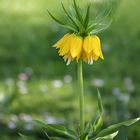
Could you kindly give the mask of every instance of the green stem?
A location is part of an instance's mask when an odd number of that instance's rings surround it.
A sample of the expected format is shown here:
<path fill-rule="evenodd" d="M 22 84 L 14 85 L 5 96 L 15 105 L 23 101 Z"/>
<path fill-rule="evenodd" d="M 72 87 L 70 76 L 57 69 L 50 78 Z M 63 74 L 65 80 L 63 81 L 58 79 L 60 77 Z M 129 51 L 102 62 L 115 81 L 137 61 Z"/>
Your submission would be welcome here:
<path fill-rule="evenodd" d="M 78 77 L 79 91 L 79 100 L 80 114 L 80 133 L 82 134 L 84 130 L 84 94 L 83 79 L 83 75 L 82 64 L 82 60 L 78 61 Z"/>

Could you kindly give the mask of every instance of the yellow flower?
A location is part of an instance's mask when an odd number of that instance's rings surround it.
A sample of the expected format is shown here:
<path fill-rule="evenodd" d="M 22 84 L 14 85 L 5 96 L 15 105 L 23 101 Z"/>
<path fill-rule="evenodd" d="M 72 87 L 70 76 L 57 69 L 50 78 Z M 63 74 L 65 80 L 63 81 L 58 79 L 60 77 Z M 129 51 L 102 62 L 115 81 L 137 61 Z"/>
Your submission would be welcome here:
<path fill-rule="evenodd" d="M 57 42 L 53 47 L 58 48 L 59 50 L 59 55 L 62 56 L 63 56 L 64 60 L 67 61 L 67 65 L 70 64 L 71 61 L 76 59 L 78 61 L 80 59 L 82 59 L 89 64 L 92 64 L 94 60 L 98 60 L 99 57 L 103 59 L 104 59 L 100 45 L 100 40 L 97 36 L 93 35 L 91 35 L 84 37 L 79 36 L 73 33 L 74 34 L 68 34 L 64 35 L 64 37 Z"/>
<path fill-rule="evenodd" d="M 90 35 L 86 37 L 85 36 L 83 43 L 83 48 L 82 59 L 89 64 L 91 64 L 94 62 L 92 61 L 97 61 L 99 57 L 102 59 L 104 59 L 101 48 L 100 38 L 99 40 L 98 36 L 94 35 Z"/>

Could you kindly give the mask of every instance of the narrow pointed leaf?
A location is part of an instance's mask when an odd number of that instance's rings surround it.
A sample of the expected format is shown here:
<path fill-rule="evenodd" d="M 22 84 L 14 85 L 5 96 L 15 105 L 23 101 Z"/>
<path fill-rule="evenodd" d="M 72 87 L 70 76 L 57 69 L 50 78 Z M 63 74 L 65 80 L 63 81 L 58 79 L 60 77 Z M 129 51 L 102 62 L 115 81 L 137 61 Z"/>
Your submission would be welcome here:
<path fill-rule="evenodd" d="M 78 30 L 78 31 L 85 30 L 85 29 L 82 23 L 76 18 L 74 19 L 76 23 L 77 24 L 79 29 Z"/>
<path fill-rule="evenodd" d="M 97 137 L 102 137 L 110 134 L 116 131 L 120 128 L 124 126 L 129 126 L 135 123 L 140 120 L 140 118 L 135 118 L 137 119 L 133 119 L 126 121 L 116 124 L 110 126 L 104 129 L 97 134 Z"/>
<path fill-rule="evenodd" d="M 64 3 L 60 3 L 62 4 L 62 7 L 64 11 L 69 18 L 75 26 L 78 30 L 78 26 L 71 15 L 68 13 L 63 4 Z"/>
<path fill-rule="evenodd" d="M 91 133 L 92 130 L 93 132 L 92 124 L 89 122 L 87 122 L 85 126 L 84 132 L 83 133 L 80 137 L 81 140 L 85 140 L 87 136 Z"/>
<path fill-rule="evenodd" d="M 82 15 L 81 15 L 78 7 L 75 0 L 73 0 L 74 2 L 74 8 L 76 12 L 78 18 L 81 23 L 83 23 L 83 20 Z"/>
<path fill-rule="evenodd" d="M 55 17 L 48 11 L 48 13 L 51 17 L 51 18 L 61 25 L 66 25 L 64 23 L 59 20 Z"/>
<path fill-rule="evenodd" d="M 88 31 L 94 30 L 92 29 L 100 23 L 95 22 L 97 23 L 94 23 L 90 24 L 86 30 L 86 31 L 90 32 Z"/>
<path fill-rule="evenodd" d="M 79 31 L 77 30 L 73 27 L 69 25 L 61 25 L 64 27 L 72 31 L 77 33 Z"/>
<path fill-rule="evenodd" d="M 51 140 L 51 138 L 48 134 L 47 132 L 43 131 L 45 135 L 48 140 Z"/>
<path fill-rule="evenodd" d="M 93 31 L 93 33 L 96 33 L 106 29 L 111 25 L 112 21 L 112 19 L 109 19 L 111 20 L 107 19 L 109 16 L 112 10 L 112 7 L 111 7 L 107 14 L 102 16 L 99 16 L 97 20 L 96 18 L 95 21 L 90 24 L 87 29 L 87 32 L 89 32 Z M 105 26 L 101 28 L 101 25 L 103 25 Z M 106 20 L 110 20 L 108 21 Z"/>
<path fill-rule="evenodd" d="M 78 27 L 78 32 L 79 30 L 79 29 L 84 28 L 83 25 L 83 23 L 77 18 L 77 14 L 73 11 L 75 10 L 74 7 L 71 7 L 70 12 L 70 16 L 74 18 L 73 19 L 77 25 Z"/>
<path fill-rule="evenodd" d="M 61 125 L 47 124 L 41 121 L 37 120 L 36 119 L 36 123 L 41 127 L 45 129 L 48 135 L 50 132 L 51 137 L 55 137 L 66 138 L 71 138 L 75 139 L 76 135 L 75 137 L 74 133 L 72 133 L 73 131 L 72 130 L 70 131 L 63 126 Z"/>
<path fill-rule="evenodd" d="M 94 116 L 92 121 L 92 125 L 93 133 L 95 134 L 96 133 L 97 135 L 97 131 L 100 130 L 103 124 L 103 120 L 101 114 L 98 112 L 96 112 Z M 92 134 L 91 136 L 93 136 Z"/>
<path fill-rule="evenodd" d="M 84 21 L 84 27 L 87 28 L 89 21 L 89 17 L 90 5 L 89 5 L 87 9 L 86 15 Z"/>
<path fill-rule="evenodd" d="M 112 140 L 117 136 L 118 132 L 119 131 L 117 131 L 113 133 L 103 137 L 99 137 L 95 139 L 94 138 L 91 140 Z"/>
<path fill-rule="evenodd" d="M 86 122 L 88 123 L 85 125 L 84 133 L 88 133 L 90 131 L 91 127 L 91 123 L 90 122 Z"/>
<path fill-rule="evenodd" d="M 101 126 L 102 128 L 103 122 L 102 116 L 99 116 L 97 119 L 97 121 L 96 119 L 93 125 L 94 133 L 96 133 L 99 129 L 100 131 Z"/>
<path fill-rule="evenodd" d="M 111 8 L 108 10 L 104 10 L 106 11 L 102 13 L 98 16 L 96 18 L 94 21 L 97 23 L 101 23 L 103 21 L 108 18 L 112 11 L 112 5 Z"/>
<path fill-rule="evenodd" d="M 107 29 L 111 24 L 112 22 L 112 20 L 110 20 L 109 23 L 105 24 L 99 24 L 99 26 L 98 27 L 94 27 L 96 28 L 92 30 L 94 31 L 91 31 L 91 34 L 95 34 Z"/>

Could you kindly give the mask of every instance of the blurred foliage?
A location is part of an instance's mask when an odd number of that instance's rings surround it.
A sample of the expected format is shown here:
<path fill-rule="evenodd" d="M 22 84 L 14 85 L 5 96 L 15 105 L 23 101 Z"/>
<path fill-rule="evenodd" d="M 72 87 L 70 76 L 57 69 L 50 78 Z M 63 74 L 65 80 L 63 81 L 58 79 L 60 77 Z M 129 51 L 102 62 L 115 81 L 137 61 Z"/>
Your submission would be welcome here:
<path fill-rule="evenodd" d="M 63 19 L 62 14 L 60 1 L 54 0 L 11 0 L 1 0 L 0 3 L 0 77 L 0 100 L 1 108 L 0 121 L 3 125 L 0 124 L 3 130 L 0 134 L 2 140 L 9 140 L 8 134 L 13 135 L 13 139 L 17 138 L 17 134 L 13 133 L 13 131 L 18 133 L 19 129 L 15 131 L 13 121 L 10 119 L 14 116 L 18 118 L 16 122 L 17 127 L 25 129 L 28 126 L 20 121 L 26 121 L 22 118 L 36 118 L 46 119 L 48 121 L 56 121 L 68 125 L 77 124 L 78 114 L 77 92 L 73 90 L 76 86 L 76 64 L 74 61 L 67 67 L 63 61 L 58 55 L 56 50 L 51 47 L 66 31 L 58 25 L 48 16 L 47 8 L 57 16 Z M 102 41 L 102 46 L 105 58 L 105 61 L 96 62 L 91 66 L 84 64 L 85 87 L 86 99 L 86 109 L 87 119 L 91 118 L 92 114 L 96 108 L 96 95 L 92 93 L 96 93 L 96 87 L 100 88 L 106 111 L 105 112 L 105 121 L 107 125 L 113 122 L 117 122 L 121 120 L 125 120 L 129 118 L 140 116 L 140 109 L 137 107 L 140 106 L 140 100 L 139 96 L 140 88 L 139 84 L 140 78 L 140 64 L 139 66 L 140 58 L 139 54 L 140 50 L 140 20 L 139 16 L 140 10 L 139 6 L 140 2 L 139 0 L 130 1 L 126 0 L 107 0 L 113 2 L 113 10 L 112 12 L 113 22 L 109 29 L 99 35 Z M 128 139 L 140 140 L 139 126 L 136 125 L 127 130 Z M 92 0 L 97 1 L 93 5 L 93 15 L 97 13 L 99 9 L 94 9 L 94 5 L 95 4 L 100 8 L 105 6 L 100 3 L 100 0 Z M 71 1 L 69 0 L 62 0 L 68 6 Z M 76 0 L 84 7 L 85 1 Z M 121 135 L 117 140 L 122 140 Z M 71 82 L 71 77 L 73 78 Z"/>

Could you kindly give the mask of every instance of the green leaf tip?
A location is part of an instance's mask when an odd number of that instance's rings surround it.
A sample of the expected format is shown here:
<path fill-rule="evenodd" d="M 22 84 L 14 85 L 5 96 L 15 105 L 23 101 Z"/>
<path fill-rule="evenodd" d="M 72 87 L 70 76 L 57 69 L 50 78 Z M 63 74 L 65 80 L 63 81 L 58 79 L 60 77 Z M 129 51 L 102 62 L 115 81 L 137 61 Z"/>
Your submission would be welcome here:
<path fill-rule="evenodd" d="M 78 28 L 78 26 L 71 15 L 68 13 L 63 3 L 61 2 L 62 7 L 64 11 L 68 17 L 74 25 L 76 28 L 77 30 Z"/>
<path fill-rule="evenodd" d="M 97 119 L 95 121 L 93 125 L 93 128 L 95 133 L 99 130 L 100 130 L 103 124 L 103 121 L 102 116 L 99 115 Z"/>
<path fill-rule="evenodd" d="M 85 30 L 87 28 L 89 21 L 89 17 L 90 5 L 88 5 L 85 18 L 84 20 L 84 24 Z"/>
<path fill-rule="evenodd" d="M 77 15 L 77 17 L 81 23 L 83 23 L 83 19 L 81 14 L 80 13 L 79 9 L 77 5 L 76 0 L 73 0 L 74 4 L 74 8 Z"/>
<path fill-rule="evenodd" d="M 48 13 L 52 19 L 61 25 L 66 25 L 64 23 L 59 20 L 54 16 L 53 16 L 49 10 L 47 10 Z"/>
<path fill-rule="evenodd" d="M 137 118 L 126 121 L 116 124 L 110 126 L 106 128 L 99 132 L 97 136 L 100 137 L 102 137 L 110 134 L 116 131 L 120 128 L 124 126 L 128 126 L 127 127 L 139 121 L 140 120 L 140 116 L 139 118 Z"/>
<path fill-rule="evenodd" d="M 117 131 L 113 133 L 103 137 L 99 137 L 95 139 L 91 139 L 94 140 L 113 140 L 113 138 L 114 138 L 118 135 L 119 131 Z"/>
<path fill-rule="evenodd" d="M 49 137 L 57 137 L 62 138 L 75 139 L 76 136 L 74 135 L 73 131 L 68 129 L 61 125 L 51 124 L 47 124 L 44 122 L 39 120 L 35 120 L 35 121 L 37 124 L 38 125 L 44 129 L 48 136 L 49 133 L 51 133 L 51 136 Z"/>

